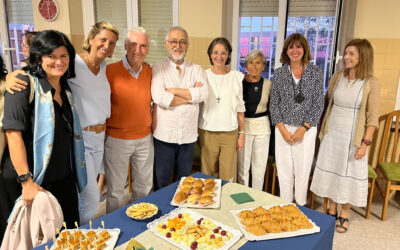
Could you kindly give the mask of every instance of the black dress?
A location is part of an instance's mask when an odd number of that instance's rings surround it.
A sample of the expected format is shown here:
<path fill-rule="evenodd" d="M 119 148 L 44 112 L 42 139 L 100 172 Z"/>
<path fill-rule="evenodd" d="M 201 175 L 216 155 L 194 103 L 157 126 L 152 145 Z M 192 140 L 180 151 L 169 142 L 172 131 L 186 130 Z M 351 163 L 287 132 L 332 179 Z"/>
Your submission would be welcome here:
<path fill-rule="evenodd" d="M 41 185 L 44 189 L 52 193 L 57 199 L 63 211 L 64 216 L 64 220 L 69 228 L 74 227 L 74 222 L 79 222 L 79 216 L 77 190 L 73 171 L 71 165 L 71 154 L 73 151 L 72 135 L 73 119 L 71 108 L 65 91 L 70 91 L 67 81 L 61 83 L 61 91 L 62 107 L 53 98 L 53 103 L 55 119 L 55 127 L 52 154 Z M 3 125 L 5 131 L 10 130 L 17 130 L 21 131 L 27 154 L 27 160 L 31 172 L 33 172 L 33 129 L 35 116 L 34 115 L 34 100 L 29 104 L 30 87 L 28 86 L 25 91 L 17 92 L 13 95 L 6 93 L 5 98 Z M 13 208 L 16 194 L 21 195 L 21 186 L 14 178 L 16 175 L 15 170 L 11 168 L 12 164 L 9 154 L 5 154 L 4 167 L 15 172 L 13 178 L 2 178 L 14 184 L 6 187 L 7 197 Z M 39 78 L 39 82 L 44 92 L 50 91 L 54 97 L 55 90 L 45 78 Z M 22 76 L 17 77 L 29 83 L 29 78 Z"/>

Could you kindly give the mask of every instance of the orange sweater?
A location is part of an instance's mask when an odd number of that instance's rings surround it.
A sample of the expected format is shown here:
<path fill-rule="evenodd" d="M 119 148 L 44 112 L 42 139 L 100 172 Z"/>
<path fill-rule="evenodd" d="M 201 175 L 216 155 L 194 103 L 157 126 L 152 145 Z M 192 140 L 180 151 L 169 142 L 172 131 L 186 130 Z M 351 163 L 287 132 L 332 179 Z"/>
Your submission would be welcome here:
<path fill-rule="evenodd" d="M 110 84 L 111 92 L 111 115 L 109 119 L 107 119 L 107 134 L 113 137 L 121 139 L 139 139 L 151 134 L 151 129 L 152 118 L 151 111 L 151 67 L 146 63 L 142 63 L 142 70 L 137 80 L 124 68 L 122 61 L 120 61 L 107 66 L 106 71 L 107 77 Z"/>

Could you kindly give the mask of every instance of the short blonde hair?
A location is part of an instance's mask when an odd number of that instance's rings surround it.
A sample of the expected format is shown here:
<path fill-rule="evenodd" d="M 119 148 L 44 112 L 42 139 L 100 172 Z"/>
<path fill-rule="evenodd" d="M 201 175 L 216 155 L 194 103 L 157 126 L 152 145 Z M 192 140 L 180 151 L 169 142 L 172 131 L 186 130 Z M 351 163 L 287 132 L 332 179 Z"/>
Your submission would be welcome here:
<path fill-rule="evenodd" d="M 253 49 L 255 50 L 250 51 L 245 58 L 245 62 L 246 68 L 248 63 L 248 62 L 253 60 L 257 58 L 259 55 L 262 59 L 262 61 L 265 66 L 266 62 L 266 59 L 264 54 L 261 50 L 257 49 Z"/>
<path fill-rule="evenodd" d="M 97 23 L 93 25 L 86 39 L 85 39 L 82 47 L 84 51 L 90 52 L 90 48 L 91 48 L 89 41 L 92 39 L 103 30 L 108 30 L 112 32 L 117 36 L 117 40 L 118 40 L 119 32 L 115 26 L 114 26 L 110 23 L 103 21 L 99 22 L 97 22 Z"/>
<path fill-rule="evenodd" d="M 373 71 L 374 55 L 373 48 L 370 42 L 366 39 L 354 39 L 347 43 L 344 50 L 344 54 L 348 46 L 355 46 L 357 49 L 359 53 L 359 61 L 357 65 L 355 66 L 356 74 L 356 78 L 361 79 L 366 79 L 372 76 L 373 75 Z M 344 76 L 348 76 L 349 72 L 349 68 L 344 70 Z M 343 62 L 344 64 L 344 59 Z"/>
<path fill-rule="evenodd" d="M 283 64 L 288 64 L 290 63 L 290 59 L 287 53 L 288 48 L 298 41 L 301 45 L 303 47 L 304 53 L 302 60 L 303 64 L 307 64 L 311 59 L 311 56 L 310 47 L 306 38 L 302 35 L 298 33 L 294 33 L 285 39 L 283 49 L 281 55 L 280 62 Z"/>

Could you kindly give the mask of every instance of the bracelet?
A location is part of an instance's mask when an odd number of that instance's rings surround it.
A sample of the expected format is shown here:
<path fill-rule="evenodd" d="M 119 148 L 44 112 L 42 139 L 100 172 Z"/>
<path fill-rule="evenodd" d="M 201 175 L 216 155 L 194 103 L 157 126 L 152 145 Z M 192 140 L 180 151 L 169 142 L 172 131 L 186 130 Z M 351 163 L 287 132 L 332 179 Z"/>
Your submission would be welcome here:
<path fill-rule="evenodd" d="M 372 142 L 371 141 L 366 139 L 362 139 L 361 142 L 368 146 L 371 145 Z"/>
<path fill-rule="evenodd" d="M 244 134 L 244 131 L 240 131 L 237 133 L 241 134 Z"/>
<path fill-rule="evenodd" d="M 311 128 L 309 127 L 303 123 L 302 125 L 306 130 L 307 131 Z"/>

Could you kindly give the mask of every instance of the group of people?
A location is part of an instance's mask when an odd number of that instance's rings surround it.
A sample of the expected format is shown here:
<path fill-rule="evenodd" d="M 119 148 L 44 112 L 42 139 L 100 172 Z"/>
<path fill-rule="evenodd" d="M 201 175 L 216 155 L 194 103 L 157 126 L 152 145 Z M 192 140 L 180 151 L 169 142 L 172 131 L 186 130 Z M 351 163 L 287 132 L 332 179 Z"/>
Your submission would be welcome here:
<path fill-rule="evenodd" d="M 329 214 L 337 216 L 337 204 L 344 204 L 338 218 L 337 230 L 344 233 L 348 227 L 348 211 L 350 205 L 365 206 L 367 197 L 367 147 L 378 124 L 379 84 L 372 75 L 373 49 L 367 40 L 354 39 L 346 47 L 344 57 L 345 70 L 332 76 L 324 103 L 323 70 L 312 64 L 308 41 L 300 34 L 292 34 L 285 41 L 281 57 L 282 67 L 275 70 L 272 82 L 261 75 L 267 62 L 261 50 L 252 50 L 245 58 L 246 75 L 230 67 L 232 48 L 227 38 L 220 37 L 213 40 L 206 51 L 212 67 L 204 71 L 201 67 L 185 59 L 189 44 L 188 32 L 180 26 L 172 27 L 166 35 L 165 46 L 169 54 L 167 58 L 151 66 L 144 61 L 150 49 L 149 36 L 144 28 L 138 27 L 129 30 L 125 39 L 126 55 L 118 62 L 107 65 L 104 60 L 112 56 L 120 33 L 111 23 L 98 22 L 92 28 L 83 45 L 83 53 L 77 54 L 67 37 L 58 31 L 48 30 L 37 33 L 30 45 L 29 62 L 21 70 L 7 75 L 7 91 L 4 96 L 4 111 L 3 126 L 8 144 L 3 157 L 0 176 L 2 213 L 2 227 L 19 195 L 29 207 L 39 191 L 47 190 L 56 197 L 61 206 L 67 226 L 72 227 L 75 221 L 85 224 L 95 216 L 100 197 L 98 183 L 105 176 L 107 189 L 106 212 L 110 212 L 124 205 L 122 199 L 130 165 L 133 186 L 132 199 L 136 200 L 168 185 L 174 175 L 174 181 L 191 174 L 195 143 L 198 143 L 201 153 L 201 172 L 229 181 L 249 185 L 249 172 L 251 168 L 252 187 L 262 190 L 267 162 L 271 130 L 270 119 L 275 128 L 275 156 L 282 199 L 306 205 L 308 181 L 313 161 L 317 129 L 325 104 L 326 108 L 319 135 L 322 141 L 317 159 L 311 190 L 319 196 L 328 197 L 330 202 Z M 0 79 L 4 80 L 7 73 L 3 65 Z"/>

